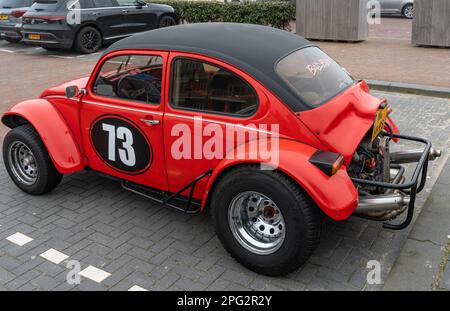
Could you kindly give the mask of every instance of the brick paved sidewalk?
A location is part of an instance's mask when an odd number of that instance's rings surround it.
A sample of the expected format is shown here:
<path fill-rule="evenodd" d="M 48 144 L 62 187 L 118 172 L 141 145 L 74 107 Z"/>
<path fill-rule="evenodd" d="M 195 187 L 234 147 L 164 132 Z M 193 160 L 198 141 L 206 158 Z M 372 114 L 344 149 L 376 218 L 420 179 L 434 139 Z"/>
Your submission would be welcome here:
<path fill-rule="evenodd" d="M 208 217 L 204 215 L 186 215 L 160 206 L 138 196 L 121 190 L 120 184 L 87 172 L 66 176 L 61 186 L 49 195 L 34 197 L 24 194 L 15 187 L 5 172 L 4 165 L 0 162 L 0 290 L 127 290 L 136 285 L 149 290 L 323 290 L 351 290 L 374 289 L 366 285 L 366 265 L 368 260 L 381 260 L 384 280 L 390 270 L 408 235 L 408 231 L 395 232 L 380 228 L 382 224 L 355 218 L 342 222 L 328 222 L 319 248 L 305 266 L 289 276 L 281 278 L 271 278 L 252 273 L 233 261 L 220 245 Z M 448 100 L 423 97 L 376 93 L 387 97 L 394 109 L 394 115 L 401 129 L 406 133 L 423 136 L 436 142 L 437 147 L 447 149 L 450 135 L 450 112 Z M 80 285 L 69 285 L 66 281 L 68 270 L 66 266 L 67 260 L 80 260 L 82 269 L 92 266 L 101 270 L 89 268 L 82 273 L 90 278 L 83 277 Z M 429 173 L 433 176 L 439 163 L 434 163 Z M 428 192 L 423 192 L 418 200 L 421 205 Z M 26 237 L 34 239 L 21 246 L 17 245 L 27 242 Z M 47 252 L 51 248 L 61 253 Z"/>

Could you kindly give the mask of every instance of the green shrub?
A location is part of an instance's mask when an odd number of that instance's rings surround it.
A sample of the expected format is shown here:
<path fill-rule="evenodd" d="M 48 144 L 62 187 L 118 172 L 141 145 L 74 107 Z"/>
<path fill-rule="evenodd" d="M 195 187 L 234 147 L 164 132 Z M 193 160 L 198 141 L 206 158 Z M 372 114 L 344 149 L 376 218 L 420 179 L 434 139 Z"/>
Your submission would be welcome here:
<path fill-rule="evenodd" d="M 291 3 L 287 1 L 257 2 L 231 3 L 200 1 L 164 0 L 146 0 L 153 3 L 167 4 L 175 8 L 177 14 L 181 21 L 190 23 L 211 22 L 225 22 L 244 23 L 266 25 L 278 28 L 285 29 L 288 27 L 290 21 L 295 19 L 295 6 Z"/>

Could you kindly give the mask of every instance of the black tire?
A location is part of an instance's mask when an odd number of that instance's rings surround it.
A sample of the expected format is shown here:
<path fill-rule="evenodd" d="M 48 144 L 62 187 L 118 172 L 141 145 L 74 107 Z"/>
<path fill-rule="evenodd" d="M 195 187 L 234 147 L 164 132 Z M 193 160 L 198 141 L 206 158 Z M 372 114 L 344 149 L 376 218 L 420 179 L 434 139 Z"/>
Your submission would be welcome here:
<path fill-rule="evenodd" d="M 39 135 L 31 125 L 24 125 L 17 127 L 8 132 L 4 139 L 3 146 L 3 157 L 6 168 L 9 175 L 13 181 L 20 189 L 29 194 L 35 195 L 39 195 L 47 193 L 54 189 L 62 180 L 63 175 L 57 171 Z M 10 158 L 10 147 L 17 142 L 25 144 L 30 149 L 33 154 L 38 173 L 35 181 L 33 184 L 29 185 L 23 182 L 14 172 L 12 161 Z"/>
<path fill-rule="evenodd" d="M 78 33 L 75 39 L 74 46 L 76 51 L 82 54 L 89 54 L 97 52 L 101 48 L 103 44 L 103 40 L 102 35 L 99 30 L 93 27 L 88 26 L 81 29 Z"/>
<path fill-rule="evenodd" d="M 177 23 L 175 19 L 171 16 L 167 15 L 163 16 L 162 16 L 159 22 L 159 28 L 162 28 L 176 25 Z"/>
<path fill-rule="evenodd" d="M 10 43 L 17 43 L 21 41 L 23 39 L 21 38 L 5 38 L 6 41 Z"/>
<path fill-rule="evenodd" d="M 223 246 L 236 260 L 249 269 L 255 272 L 271 276 L 281 276 L 293 272 L 306 262 L 316 248 L 320 240 L 321 224 L 321 215 L 320 210 L 308 195 L 294 182 L 283 174 L 277 171 L 261 171 L 258 166 L 242 166 L 233 169 L 220 179 L 212 194 L 211 209 L 212 216 L 218 236 Z M 231 203 L 236 196 L 247 191 L 255 191 L 269 197 L 279 208 L 284 218 L 285 228 L 285 238 L 278 250 L 271 254 L 259 255 L 244 248 L 232 232 L 229 222 L 228 212 Z"/>
<path fill-rule="evenodd" d="M 413 19 L 414 15 L 414 13 L 413 8 L 414 8 L 413 4 L 407 4 L 403 7 L 402 11 L 402 15 L 406 18 L 411 19 Z M 412 12 L 410 15 L 411 10 Z"/>

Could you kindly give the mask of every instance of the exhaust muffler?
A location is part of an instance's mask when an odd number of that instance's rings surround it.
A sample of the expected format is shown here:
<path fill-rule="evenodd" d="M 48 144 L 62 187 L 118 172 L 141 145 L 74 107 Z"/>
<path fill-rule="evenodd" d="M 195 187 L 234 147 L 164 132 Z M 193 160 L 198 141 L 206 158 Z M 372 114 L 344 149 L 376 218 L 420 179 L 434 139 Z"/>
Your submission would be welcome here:
<path fill-rule="evenodd" d="M 419 161 L 422 155 L 424 150 L 422 149 L 413 149 L 415 150 L 402 151 L 391 153 L 390 156 L 391 163 L 396 164 L 403 164 L 417 162 Z M 436 159 L 441 156 L 441 151 L 437 150 L 432 147 L 431 148 L 429 154 L 429 160 L 432 161 Z"/>

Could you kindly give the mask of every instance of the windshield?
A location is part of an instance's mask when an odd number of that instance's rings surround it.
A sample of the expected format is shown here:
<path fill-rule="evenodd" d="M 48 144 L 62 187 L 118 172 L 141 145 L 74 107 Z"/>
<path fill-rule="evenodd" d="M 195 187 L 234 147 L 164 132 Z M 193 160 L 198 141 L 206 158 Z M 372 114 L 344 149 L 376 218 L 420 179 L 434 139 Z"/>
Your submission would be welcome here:
<path fill-rule="evenodd" d="M 290 54 L 278 62 L 276 69 L 277 72 L 283 79 L 300 97 L 307 105 L 314 107 L 320 106 L 347 88 L 354 83 L 352 77 L 339 65 L 331 58 L 317 47 L 310 47 L 298 50 Z"/>
<path fill-rule="evenodd" d="M 29 7 L 31 3 L 31 0 L 0 0 L 0 7 L 3 8 L 14 8 Z"/>

